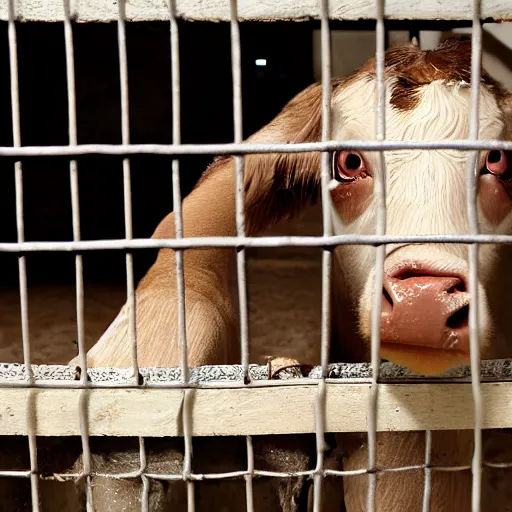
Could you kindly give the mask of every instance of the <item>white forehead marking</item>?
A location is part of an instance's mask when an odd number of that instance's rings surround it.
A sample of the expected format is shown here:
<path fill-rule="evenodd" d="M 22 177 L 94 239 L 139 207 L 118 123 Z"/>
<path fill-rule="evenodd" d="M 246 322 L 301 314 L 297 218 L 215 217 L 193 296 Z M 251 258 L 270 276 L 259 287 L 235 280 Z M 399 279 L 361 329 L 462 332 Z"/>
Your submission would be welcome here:
<path fill-rule="evenodd" d="M 467 153 L 454 150 L 402 150 L 385 152 L 388 191 L 387 198 L 387 233 L 397 235 L 463 233 L 467 231 L 465 163 L 467 159 Z M 416 90 L 418 101 L 416 106 L 409 110 L 401 110 L 388 103 L 386 109 L 386 139 L 393 141 L 435 141 L 462 139 L 467 138 L 469 131 L 470 105 L 470 90 L 466 84 L 435 81 Z M 361 78 L 340 91 L 333 101 L 333 133 L 336 140 L 375 140 L 376 126 L 375 101 L 375 81 L 367 78 Z M 480 139 L 501 138 L 504 127 L 500 111 L 495 98 L 488 90 L 482 87 L 480 105 Z M 344 227 L 339 217 L 335 214 L 334 225 L 336 233 L 348 232 L 369 233 L 374 232 L 375 205 L 373 204 L 349 227 Z M 378 171 L 378 155 L 374 152 L 366 152 L 365 156 L 374 173 Z M 387 86 L 387 96 L 391 96 L 392 80 Z"/>
<path fill-rule="evenodd" d="M 415 90 L 414 94 L 418 99 L 417 105 L 409 110 L 401 110 L 388 103 L 386 107 L 386 140 L 399 141 L 411 140 L 420 141 L 467 138 L 469 130 L 470 102 L 470 90 L 467 84 L 462 82 L 449 82 L 438 80 Z M 333 130 L 335 139 L 340 140 L 349 139 L 374 140 L 376 131 L 376 91 L 375 81 L 367 77 L 362 77 L 341 90 L 333 100 Z M 500 111 L 495 98 L 488 90 L 482 87 L 480 105 L 480 138 L 490 138 L 498 136 L 503 127 L 500 117 Z M 387 97 L 389 101 L 395 80 L 391 79 L 387 85 Z"/>

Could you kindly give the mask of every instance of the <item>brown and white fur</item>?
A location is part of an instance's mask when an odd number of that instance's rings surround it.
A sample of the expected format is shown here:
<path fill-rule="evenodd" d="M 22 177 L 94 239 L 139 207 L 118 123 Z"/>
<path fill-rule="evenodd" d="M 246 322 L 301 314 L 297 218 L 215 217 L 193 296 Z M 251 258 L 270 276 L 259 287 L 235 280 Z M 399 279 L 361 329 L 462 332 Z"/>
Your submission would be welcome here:
<path fill-rule="evenodd" d="M 466 40 L 449 40 L 434 51 L 424 52 L 413 45 L 393 48 L 386 52 L 386 138 L 391 141 L 464 139 L 468 136 L 470 112 L 470 43 Z M 468 233 L 466 190 L 467 153 L 449 150 L 423 151 L 386 151 L 387 199 L 387 234 L 394 235 Z M 234 289 L 234 251 L 229 249 L 196 249 L 184 252 L 189 366 L 240 362 Z M 247 235 L 256 235 L 271 224 L 291 216 L 317 198 L 320 180 L 320 155 L 312 153 L 249 155 L 245 158 Z M 375 249 L 370 247 L 340 246 L 334 252 L 331 361 L 368 361 L 372 288 L 375 272 Z M 180 360 L 177 333 L 175 257 L 171 250 L 160 250 L 157 260 L 137 288 L 137 325 L 139 365 L 144 366 L 178 365 Z M 490 245 L 480 249 L 479 305 L 480 317 L 479 341 L 482 358 L 512 357 L 511 326 L 507 304 L 511 287 L 510 248 Z M 191 194 L 183 202 L 184 237 L 236 235 L 233 159 L 221 158 L 214 161 Z M 467 306 L 467 248 L 463 245 L 388 246 L 385 267 L 392 291 L 397 281 L 422 278 L 430 287 L 438 277 L 456 279 L 461 307 Z M 333 139 L 375 139 L 375 63 L 373 59 L 346 79 L 332 80 Z M 352 183 L 332 183 L 333 225 L 336 233 L 375 233 L 377 205 L 373 194 L 375 176 L 382 171 L 377 153 L 366 152 L 360 154 L 367 172 Z M 321 119 L 321 85 L 313 85 L 292 99 L 274 120 L 247 141 L 292 143 L 319 140 Z M 438 346 L 436 339 L 415 345 L 414 333 L 383 338 L 382 357 L 408 365 L 415 370 L 432 374 L 468 360 L 467 335 L 452 331 L 451 346 Z M 411 471 L 379 475 L 376 500 L 378 512 L 420 511 L 423 497 L 423 471 Z M 510 190 L 495 175 L 479 175 L 478 215 L 482 233 L 512 233 Z M 484 74 L 480 102 L 480 139 L 511 139 L 511 96 Z M 424 434 L 415 432 L 378 434 L 377 467 L 382 468 L 415 465 L 424 462 Z M 127 366 L 131 364 L 127 311 L 125 306 L 88 355 L 89 366 Z M 464 472 L 433 472 L 430 511 L 441 512 L 470 510 L 471 474 Z M 470 464 L 472 449 L 472 432 L 433 432 L 432 465 Z M 366 436 L 339 435 L 344 470 L 362 468 L 367 466 Z M 345 504 L 347 512 L 366 511 L 367 476 L 344 479 Z M 491 474 L 486 480 L 482 510 L 505 510 L 512 502 Z M 153 238 L 174 238 L 174 216 L 171 212 L 158 226 Z M 490 432 L 486 436 L 487 453 L 499 458 L 504 442 Z M 408 325 L 390 326 L 391 332 L 406 332 Z M 479 169 L 485 165 L 486 153 L 482 152 Z M 282 503 L 283 510 L 297 510 Z"/>

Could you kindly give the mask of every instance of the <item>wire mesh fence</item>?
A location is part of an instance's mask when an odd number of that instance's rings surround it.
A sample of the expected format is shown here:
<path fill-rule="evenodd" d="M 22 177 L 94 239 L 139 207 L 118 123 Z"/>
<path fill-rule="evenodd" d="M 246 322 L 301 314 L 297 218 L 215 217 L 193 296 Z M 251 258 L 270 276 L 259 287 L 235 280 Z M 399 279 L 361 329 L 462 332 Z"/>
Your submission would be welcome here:
<path fill-rule="evenodd" d="M 478 232 L 475 171 L 479 150 L 512 150 L 512 142 L 497 140 L 479 140 L 479 104 L 481 81 L 482 33 L 479 0 L 473 2 L 471 93 L 471 120 L 468 140 L 457 140 L 394 142 L 386 140 L 385 31 L 385 1 L 376 0 L 373 17 L 376 21 L 376 84 L 377 92 L 375 140 L 332 141 L 330 18 L 328 0 L 322 0 L 319 6 L 322 48 L 321 141 L 301 143 L 244 143 L 242 136 L 242 86 L 240 34 L 237 0 L 230 0 L 234 125 L 233 144 L 180 144 L 180 77 L 178 16 L 175 3 L 171 2 L 168 12 L 172 74 L 173 141 L 170 145 L 130 144 L 128 68 L 126 41 L 126 0 L 119 0 L 117 20 L 122 123 L 122 142 L 117 145 L 79 145 L 77 134 L 73 33 L 74 7 L 69 0 L 64 1 L 64 33 L 66 54 L 69 138 L 68 146 L 22 147 L 21 140 L 16 24 L 18 19 L 17 4 L 9 0 L 8 36 L 10 64 L 13 147 L 0 147 L 0 156 L 14 160 L 16 183 L 17 243 L 0 243 L 0 251 L 18 253 L 24 364 L 15 370 L 11 367 L 0 373 L 2 388 L 26 387 L 30 393 L 42 388 L 76 388 L 80 394 L 78 413 L 83 455 L 82 473 L 57 475 L 63 479 L 84 479 L 86 484 L 87 511 L 94 509 L 91 479 L 96 476 L 91 457 L 88 404 L 90 390 L 107 388 L 181 388 L 181 431 L 184 438 L 184 470 L 178 474 L 151 473 L 146 470 L 147 462 L 144 437 L 139 438 L 140 468 L 133 472 L 101 475 L 111 479 L 142 479 L 141 510 L 149 510 L 149 479 L 186 481 L 188 510 L 195 510 L 195 481 L 209 479 L 246 478 L 246 511 L 253 511 L 253 478 L 274 477 L 308 476 L 314 480 L 313 512 L 322 511 L 322 485 L 327 476 L 368 475 L 367 511 L 376 511 L 377 474 L 416 469 L 425 473 L 423 512 L 430 510 L 431 471 L 472 471 L 472 511 L 477 512 L 481 504 L 482 432 L 484 417 L 478 337 L 478 252 L 480 244 L 512 243 L 512 235 L 482 234 Z M 307 383 L 302 379 L 277 382 L 281 386 L 307 385 L 315 387 L 316 464 L 314 469 L 290 474 L 261 470 L 255 467 L 252 437 L 246 436 L 247 468 L 241 471 L 212 474 L 194 474 L 192 451 L 192 390 L 199 387 L 271 387 L 277 384 L 267 378 L 266 368 L 249 365 L 249 334 L 245 248 L 280 246 L 318 247 L 322 249 L 321 365 L 310 372 Z M 379 468 L 376 459 L 380 384 L 396 374 L 380 363 L 380 318 L 386 244 L 406 244 L 435 243 L 469 245 L 469 291 L 472 301 L 469 320 L 471 373 L 448 375 L 447 380 L 471 380 L 474 411 L 474 454 L 471 466 L 433 467 L 431 457 L 431 430 L 425 432 L 425 462 L 420 465 L 396 468 Z M 330 326 L 331 313 L 330 294 L 332 251 L 337 245 L 376 245 L 376 271 L 371 323 L 371 365 L 356 371 L 355 381 L 370 383 L 367 406 L 368 467 L 355 471 L 325 469 L 326 385 L 338 377 L 350 382 L 350 367 L 329 364 Z M 467 212 L 470 229 L 468 234 L 398 236 L 386 234 L 386 150 L 420 150 L 451 149 L 470 152 L 467 168 Z M 208 380 L 214 370 L 188 369 L 184 267 L 183 262 L 185 249 L 227 247 L 237 248 L 236 262 L 240 320 L 241 365 L 227 370 L 228 378 Z M 323 235 L 316 237 L 246 237 L 244 203 L 244 154 L 321 152 L 321 192 L 323 212 Z M 69 251 L 75 253 L 76 309 L 80 373 L 68 368 L 49 371 L 31 364 L 26 254 L 41 251 Z M 126 253 L 127 303 L 132 364 L 131 370 L 111 372 L 114 377 L 105 382 L 96 369 L 88 369 L 84 337 L 84 290 L 82 252 L 91 250 L 120 250 Z M 140 368 L 137 355 L 136 303 L 132 251 L 143 248 L 166 248 L 175 250 L 177 289 L 177 330 L 181 356 L 181 368 L 170 369 L 159 379 L 146 368 Z M 201 237 L 189 238 L 184 236 L 178 155 L 213 154 L 235 155 L 236 236 Z M 72 203 L 73 242 L 26 242 L 24 234 L 22 160 L 33 156 L 62 156 L 71 159 L 69 168 Z M 378 152 L 381 172 L 376 175 L 377 227 L 373 235 L 333 235 L 329 187 L 332 152 L 345 149 Z M 124 209 L 125 239 L 81 241 L 78 180 L 79 156 L 89 154 L 123 156 Z M 137 154 L 171 155 L 175 228 L 175 239 L 133 239 L 130 170 L 130 157 Z M 33 511 L 40 510 L 37 450 L 37 428 L 32 411 L 26 410 L 26 433 L 29 442 L 30 470 L 24 471 L 0 471 L 0 476 L 30 478 Z M 484 380 L 492 376 L 507 379 L 510 368 L 506 364 L 498 367 L 483 364 Z M 33 400 L 27 399 L 27 408 L 33 407 Z"/>

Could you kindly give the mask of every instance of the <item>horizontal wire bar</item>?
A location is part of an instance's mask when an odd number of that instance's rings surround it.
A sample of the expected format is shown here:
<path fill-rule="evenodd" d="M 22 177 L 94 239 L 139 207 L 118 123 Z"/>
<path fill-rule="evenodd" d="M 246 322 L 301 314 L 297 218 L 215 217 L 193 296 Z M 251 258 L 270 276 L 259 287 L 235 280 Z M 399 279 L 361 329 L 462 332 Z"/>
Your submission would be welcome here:
<path fill-rule="evenodd" d="M 492 469 L 511 469 L 512 467 L 512 462 L 485 462 L 484 460 L 483 465 Z"/>
<path fill-rule="evenodd" d="M 346 140 L 340 141 L 294 143 L 237 143 L 215 144 L 120 144 L 116 145 L 102 144 L 84 144 L 64 146 L 48 146 L 0 147 L 0 156 L 17 158 L 49 156 L 60 156 L 67 157 L 91 155 L 103 155 L 126 156 L 142 154 L 151 155 L 227 155 L 312 152 L 333 151 L 353 149 L 369 151 L 414 150 L 457 150 L 461 151 L 480 150 L 512 150 L 512 141 L 492 140 L 469 141 L 464 140 L 424 141 L 380 141 Z"/>
<path fill-rule="evenodd" d="M 91 472 L 91 477 L 98 477 L 112 479 L 130 479 L 147 478 L 155 480 L 177 481 L 194 480 L 192 481 L 213 480 L 239 479 L 249 476 L 249 472 L 245 470 L 221 473 L 195 474 L 188 474 L 186 478 L 181 474 L 150 473 L 137 470 L 132 472 L 120 473 L 113 473 Z M 471 469 L 471 465 L 451 466 L 427 466 L 423 464 L 392 468 L 377 468 L 374 472 L 379 474 L 430 469 L 431 471 L 448 472 L 467 471 Z M 320 472 L 316 469 L 294 472 L 276 472 L 254 469 L 253 476 L 261 478 L 285 478 L 312 477 Z M 39 472 L 40 479 L 47 480 L 69 481 L 83 478 L 83 473 L 47 473 Z M 368 469 L 364 469 L 341 471 L 329 469 L 320 470 L 321 476 L 342 477 L 359 476 L 368 474 Z M 10 477 L 19 478 L 27 478 L 31 476 L 31 471 L 0 471 L 0 478 Z M 512 468 L 512 463 L 496 463 L 484 462 L 484 466 L 492 468 Z"/>
<path fill-rule="evenodd" d="M 29 470 L 25 471 L 18 471 L 12 470 L 14 471 L 0 471 L 0 477 L 3 478 L 29 478 L 32 474 L 33 473 Z"/>
<path fill-rule="evenodd" d="M 0 243 L 0 252 L 18 253 L 29 252 L 69 252 L 103 250 L 167 249 L 222 248 L 238 248 L 243 247 L 266 248 L 295 247 L 334 247 L 340 245 L 372 245 L 377 246 L 385 244 L 428 244 L 432 243 L 455 244 L 512 244 L 512 235 L 479 234 L 475 235 L 451 234 L 434 235 L 415 235 L 405 236 L 383 235 L 347 235 L 325 236 L 277 236 L 255 237 L 231 237 L 227 236 L 193 237 L 178 239 L 139 239 L 99 240 L 68 242 L 44 242 Z"/>

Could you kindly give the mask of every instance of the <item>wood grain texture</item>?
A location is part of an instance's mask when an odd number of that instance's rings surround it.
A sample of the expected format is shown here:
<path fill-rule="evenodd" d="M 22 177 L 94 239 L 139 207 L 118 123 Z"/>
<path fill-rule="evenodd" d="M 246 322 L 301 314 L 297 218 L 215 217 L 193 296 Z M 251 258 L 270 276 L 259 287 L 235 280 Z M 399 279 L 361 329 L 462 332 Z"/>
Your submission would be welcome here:
<path fill-rule="evenodd" d="M 0 435 L 26 435 L 29 413 L 34 418 L 37 435 L 54 436 L 79 435 L 79 395 L 83 392 L 88 394 L 88 414 L 90 434 L 96 436 L 141 436 L 152 437 L 181 435 L 181 414 L 184 391 L 179 389 L 96 389 L 84 391 L 78 389 L 18 389 L 0 389 Z M 193 424 L 192 428 L 194 436 L 314 433 L 314 402 L 317 390 L 315 386 L 298 385 L 245 389 L 190 389 Z M 473 408 L 470 384 L 380 384 L 379 389 L 378 414 L 378 431 L 471 429 L 473 425 Z M 349 384 L 327 383 L 327 428 L 329 432 L 355 432 L 367 430 L 367 412 L 370 384 Z M 482 383 L 484 403 L 484 428 L 512 428 L 512 383 Z"/>
<path fill-rule="evenodd" d="M 472 20 L 472 0 L 452 0 L 441 2 L 437 0 L 387 0 L 385 4 L 385 16 L 389 19 L 446 20 Z M 239 19 L 244 20 L 302 20 L 319 18 L 319 4 L 317 0 L 303 0 L 299 2 L 292 0 L 238 0 Z M 179 17 L 193 20 L 229 21 L 229 2 L 225 0 L 177 0 L 177 12 Z M 28 21 L 63 21 L 63 0 L 15 0 L 16 15 L 20 19 Z M 87 22 L 99 21 L 106 22 L 116 20 L 118 15 L 118 0 L 81 0 L 71 2 L 78 21 Z M 339 20 L 374 19 L 376 14 L 375 0 L 330 0 L 330 18 Z M 168 0 L 130 0 L 126 6 L 127 19 L 135 21 L 169 20 Z M 482 18 L 492 18 L 496 20 L 512 20 L 512 4 L 507 0 L 482 0 L 481 4 Z M 0 19 L 8 20 L 8 0 L 0 0 Z"/>

